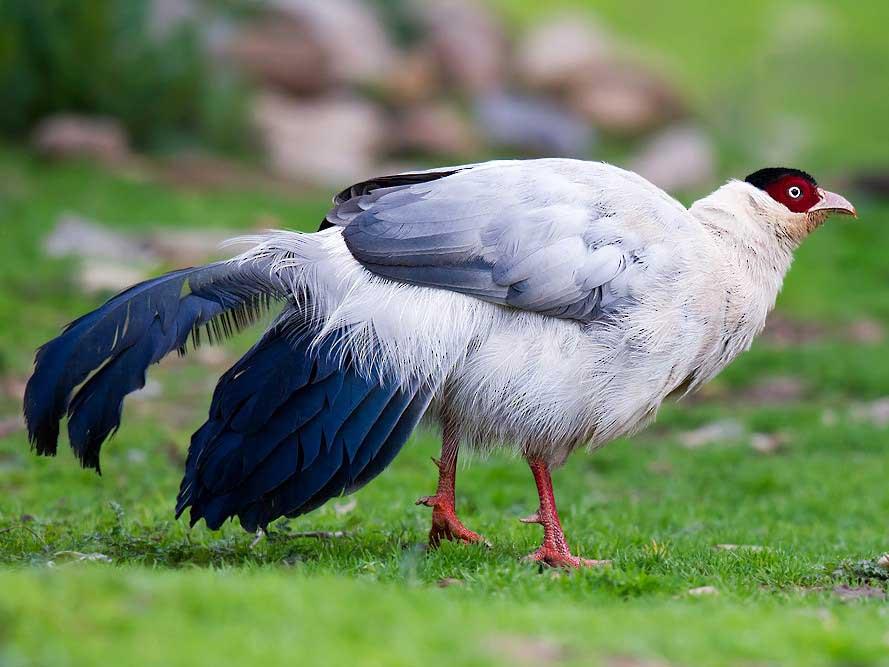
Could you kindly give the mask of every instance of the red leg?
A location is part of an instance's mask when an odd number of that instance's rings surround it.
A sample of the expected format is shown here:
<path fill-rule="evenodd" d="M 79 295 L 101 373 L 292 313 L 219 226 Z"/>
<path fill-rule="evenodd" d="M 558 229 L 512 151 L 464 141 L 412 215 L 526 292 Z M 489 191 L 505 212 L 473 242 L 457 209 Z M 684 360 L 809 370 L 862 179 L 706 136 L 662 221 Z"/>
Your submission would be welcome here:
<path fill-rule="evenodd" d="M 610 560 L 592 560 L 576 557 L 571 554 L 560 523 L 555 501 L 549 467 L 542 459 L 528 458 L 528 462 L 535 480 L 540 500 L 539 511 L 521 521 L 528 523 L 540 523 L 544 529 L 544 538 L 541 547 L 526 558 L 530 560 L 544 563 L 553 567 L 566 567 L 601 566 L 610 564 Z"/>
<path fill-rule="evenodd" d="M 483 537 L 465 527 L 456 515 L 455 506 L 455 483 L 459 442 L 459 436 L 456 428 L 445 420 L 441 456 L 440 460 L 432 459 L 439 469 L 439 477 L 436 495 L 419 498 L 415 503 L 433 507 L 432 524 L 429 535 L 429 546 L 435 548 L 444 540 L 455 540 L 471 543 L 481 542 L 487 544 Z"/>

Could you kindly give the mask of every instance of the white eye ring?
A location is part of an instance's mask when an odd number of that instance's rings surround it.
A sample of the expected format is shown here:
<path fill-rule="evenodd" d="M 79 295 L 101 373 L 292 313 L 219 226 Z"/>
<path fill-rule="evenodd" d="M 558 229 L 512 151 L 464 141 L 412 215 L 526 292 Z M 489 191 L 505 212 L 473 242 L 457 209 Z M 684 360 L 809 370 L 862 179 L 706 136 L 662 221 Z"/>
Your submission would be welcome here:
<path fill-rule="evenodd" d="M 802 195 L 802 189 L 797 186 L 792 186 L 788 189 L 788 193 L 791 198 L 796 199 L 800 198 Z"/>

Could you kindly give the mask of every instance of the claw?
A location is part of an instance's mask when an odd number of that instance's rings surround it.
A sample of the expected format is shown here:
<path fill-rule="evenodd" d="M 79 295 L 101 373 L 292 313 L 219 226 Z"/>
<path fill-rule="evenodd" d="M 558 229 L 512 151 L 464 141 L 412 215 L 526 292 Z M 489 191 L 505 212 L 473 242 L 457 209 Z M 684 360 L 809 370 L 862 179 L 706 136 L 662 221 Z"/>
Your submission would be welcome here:
<path fill-rule="evenodd" d="M 467 543 L 481 543 L 488 547 L 492 547 L 490 543 L 480 535 L 466 528 L 457 516 L 454 508 L 453 501 L 436 495 L 423 497 L 416 501 L 416 505 L 424 505 L 433 508 L 432 519 L 432 524 L 429 535 L 429 547 L 434 548 L 439 546 L 442 541 L 447 540 L 459 541 Z"/>
<path fill-rule="evenodd" d="M 542 520 L 538 511 L 530 515 L 519 519 L 520 522 L 528 524 L 538 523 L 542 523 Z"/>
<path fill-rule="evenodd" d="M 573 555 L 566 550 L 564 552 L 544 546 L 522 559 L 527 562 L 538 562 L 551 567 L 571 568 L 576 569 L 583 567 L 606 567 L 612 564 L 612 560 L 596 560 L 581 558 Z"/>

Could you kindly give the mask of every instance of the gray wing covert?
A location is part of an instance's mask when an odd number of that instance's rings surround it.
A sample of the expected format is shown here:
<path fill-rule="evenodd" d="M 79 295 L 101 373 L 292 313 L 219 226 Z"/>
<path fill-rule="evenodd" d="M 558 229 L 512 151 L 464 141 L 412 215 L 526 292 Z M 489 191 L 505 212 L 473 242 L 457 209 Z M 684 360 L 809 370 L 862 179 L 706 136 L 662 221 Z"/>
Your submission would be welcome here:
<path fill-rule="evenodd" d="M 598 192 L 553 170 L 531 168 L 530 163 L 514 162 L 468 169 L 439 179 L 391 189 L 379 195 L 345 225 L 343 235 L 349 251 L 365 268 L 377 275 L 405 283 L 455 291 L 484 300 L 550 316 L 579 320 L 593 320 L 605 306 L 627 296 L 627 270 L 644 244 L 638 235 L 621 224 L 619 215 Z"/>

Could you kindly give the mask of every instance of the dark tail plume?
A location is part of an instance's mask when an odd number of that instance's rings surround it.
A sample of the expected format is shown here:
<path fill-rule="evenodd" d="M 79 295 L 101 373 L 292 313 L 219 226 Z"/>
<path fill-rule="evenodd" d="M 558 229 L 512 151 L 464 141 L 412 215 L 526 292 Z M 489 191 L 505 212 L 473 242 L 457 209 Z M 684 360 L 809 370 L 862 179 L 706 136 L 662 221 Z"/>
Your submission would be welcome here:
<path fill-rule="evenodd" d="M 356 490 L 378 475 L 401 449 L 428 406 L 434 387 L 422 384 L 409 388 L 358 372 L 350 357 L 338 357 L 334 337 L 318 342 L 309 334 L 294 338 L 292 328 L 282 324 L 270 328 L 261 341 L 221 378 L 212 401 L 208 421 L 193 436 L 177 506 L 177 516 L 190 506 L 192 524 L 203 517 L 210 528 L 216 529 L 229 517 L 238 516 L 243 527 L 251 532 L 281 516 L 296 516 L 312 510 L 333 497 Z"/>
<path fill-rule="evenodd" d="M 266 265 L 222 262 L 201 267 L 184 269 L 138 284 L 113 297 L 101 307 L 69 324 L 60 335 L 43 346 L 37 352 L 34 372 L 26 387 L 24 409 L 30 440 L 39 455 L 56 455 L 61 418 L 67 413 L 70 444 L 82 465 L 100 471 L 100 445 L 119 428 L 123 401 L 126 395 L 144 386 L 146 369 L 174 350 L 184 351 L 190 335 L 197 345 L 203 335 L 211 340 L 224 337 L 256 320 L 273 299 L 286 297 L 287 289 Z"/>

